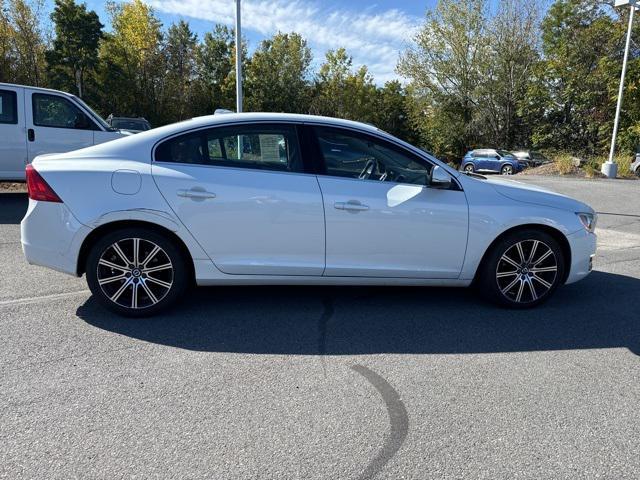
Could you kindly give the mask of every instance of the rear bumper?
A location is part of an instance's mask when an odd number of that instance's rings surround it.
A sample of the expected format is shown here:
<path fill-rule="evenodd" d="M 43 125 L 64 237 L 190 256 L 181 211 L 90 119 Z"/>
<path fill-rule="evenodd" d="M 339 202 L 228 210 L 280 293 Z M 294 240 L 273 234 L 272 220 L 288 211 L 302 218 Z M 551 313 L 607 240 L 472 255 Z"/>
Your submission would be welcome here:
<path fill-rule="evenodd" d="M 566 283 L 568 284 L 576 282 L 584 278 L 592 271 L 593 261 L 596 251 L 597 237 L 595 233 L 590 233 L 585 230 L 582 230 L 567 236 L 571 250 L 571 265 L 568 277 Z"/>
<path fill-rule="evenodd" d="M 44 202 L 29 200 L 29 206 L 26 214 L 21 223 L 21 241 L 24 254 L 29 264 L 43 266 L 72 275 L 77 276 L 77 260 L 81 244 L 90 229 L 78 221 L 63 203 Z"/>

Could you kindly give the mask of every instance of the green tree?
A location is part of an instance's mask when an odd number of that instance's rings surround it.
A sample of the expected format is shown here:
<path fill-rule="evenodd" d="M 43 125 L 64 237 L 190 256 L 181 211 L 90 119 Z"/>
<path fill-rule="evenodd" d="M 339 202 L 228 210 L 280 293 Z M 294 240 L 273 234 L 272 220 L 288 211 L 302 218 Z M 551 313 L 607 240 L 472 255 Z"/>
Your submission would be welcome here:
<path fill-rule="evenodd" d="M 85 93 L 85 79 L 87 75 L 93 74 L 98 62 L 98 49 L 103 27 L 95 11 L 87 11 L 86 4 L 77 5 L 74 0 L 56 0 L 54 12 L 50 15 L 54 25 L 56 37 L 53 42 L 53 48 L 45 53 L 49 71 L 50 83 L 53 87 L 68 91 L 75 91 L 79 97 L 83 97 Z"/>
<path fill-rule="evenodd" d="M 422 122 L 432 124 L 441 135 L 432 143 L 437 154 L 458 157 L 469 147 L 481 141 L 479 133 L 484 121 L 478 114 L 481 84 L 485 80 L 482 74 L 483 68 L 489 57 L 486 29 L 486 14 L 487 6 L 485 0 L 439 0 L 434 10 L 427 12 L 425 22 L 415 38 L 415 46 L 409 49 L 401 56 L 397 69 L 400 74 L 410 80 L 414 94 L 424 97 L 417 102 L 423 106 L 413 112 L 413 121 L 419 123 L 419 115 L 423 115 Z M 427 120 L 426 115 L 434 115 Z"/>
<path fill-rule="evenodd" d="M 614 112 L 615 90 L 619 76 L 619 68 L 624 26 L 603 9 L 602 5 L 594 0 L 557 0 L 550 8 L 542 23 L 542 41 L 543 59 L 535 69 L 535 83 L 529 87 L 527 103 L 521 108 L 527 120 L 533 127 L 532 142 L 539 147 L 567 150 L 575 154 L 591 155 L 605 153 L 611 131 L 611 120 Z"/>
<path fill-rule="evenodd" d="M 103 112 L 112 112 L 118 115 L 145 116 L 154 125 L 166 123 L 172 119 L 167 118 L 164 92 L 166 84 L 166 59 L 163 46 L 163 34 L 161 30 L 161 22 L 156 18 L 152 9 L 140 0 L 133 0 L 133 2 L 122 4 L 109 3 L 108 7 L 111 17 L 112 31 L 101 44 L 100 53 L 101 64 L 100 69 L 100 80 L 103 91 L 101 102 Z"/>
<path fill-rule="evenodd" d="M 378 101 L 377 90 L 372 77 L 365 65 L 354 71 L 352 58 L 343 47 L 335 51 L 331 50 L 326 53 L 325 61 L 321 66 L 315 82 L 314 91 L 314 96 L 311 106 L 311 111 L 316 114 L 332 116 L 375 124 L 378 119 L 377 105 Z"/>
<path fill-rule="evenodd" d="M 378 89 L 377 94 L 377 103 L 375 125 L 393 135 L 407 141 L 414 142 L 418 140 L 409 122 L 409 111 L 410 105 L 408 105 L 409 100 L 405 91 L 401 83 L 397 80 L 393 80 L 385 83 L 383 88 Z"/>
<path fill-rule="evenodd" d="M 167 85 L 165 92 L 167 97 L 166 104 L 169 111 L 167 112 L 171 120 L 177 121 L 192 116 L 192 109 L 194 93 L 193 86 L 196 75 L 197 37 L 190 29 L 189 24 L 182 20 L 177 24 L 172 25 L 168 30 L 165 51 L 167 66 Z"/>
<path fill-rule="evenodd" d="M 195 87 L 197 91 L 194 109 L 195 114 L 213 113 L 217 108 L 235 109 L 235 86 L 230 77 L 234 68 L 234 50 L 235 46 L 234 31 L 223 25 L 215 25 L 213 32 L 207 32 L 202 43 L 198 46 L 196 59 L 197 81 Z"/>
<path fill-rule="evenodd" d="M 490 20 L 487 35 L 488 54 L 486 60 L 481 63 L 483 80 L 479 86 L 478 112 L 480 120 L 477 124 L 481 138 L 487 143 L 504 148 L 513 148 L 528 145 L 530 132 L 527 123 L 522 121 L 518 111 L 525 101 L 528 87 L 531 83 L 532 73 L 539 58 L 538 48 L 539 40 L 539 16 L 540 6 L 537 1 L 525 0 L 502 0 L 499 4 L 497 14 Z"/>
<path fill-rule="evenodd" d="M 12 80 L 12 75 L 13 53 L 11 45 L 14 32 L 9 20 L 5 5 L 4 0 L 0 0 L 0 82 L 8 82 Z"/>
<path fill-rule="evenodd" d="M 304 113 L 308 112 L 309 104 L 309 69 L 312 58 L 311 50 L 304 39 L 298 33 L 277 33 L 271 39 L 263 40 L 247 64 L 246 71 L 246 109 L 252 111 L 262 111 Z"/>
<path fill-rule="evenodd" d="M 9 0 L 0 18 L 0 50 L 3 56 L 1 61 L 4 65 L 3 69 L 8 81 L 35 86 L 44 86 L 46 81 L 44 54 L 46 47 L 40 17 L 43 6 L 42 0 L 35 0 L 31 4 L 23 0 Z"/>

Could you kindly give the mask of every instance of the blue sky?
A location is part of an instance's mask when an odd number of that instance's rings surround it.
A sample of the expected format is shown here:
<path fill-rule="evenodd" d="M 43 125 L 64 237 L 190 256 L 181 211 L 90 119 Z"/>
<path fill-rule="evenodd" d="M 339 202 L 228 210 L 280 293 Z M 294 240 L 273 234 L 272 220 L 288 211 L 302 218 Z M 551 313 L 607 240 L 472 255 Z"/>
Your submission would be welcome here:
<path fill-rule="evenodd" d="M 397 77 L 394 71 L 399 53 L 404 50 L 424 16 L 426 9 L 435 6 L 435 0 L 403 1 L 382 0 L 375 2 L 360 0 L 341 1 L 331 0 L 242 0 L 243 12 L 243 34 L 248 41 L 250 50 L 254 49 L 262 39 L 280 30 L 284 32 L 296 31 L 306 38 L 313 52 L 315 66 L 322 62 L 326 50 L 344 46 L 353 57 L 356 66 L 366 63 L 378 84 Z M 200 37 L 216 23 L 233 24 L 235 12 L 235 0 L 142 0 L 153 7 L 166 28 L 169 24 L 182 18 L 188 21 L 193 29 Z M 97 11 L 103 23 L 108 23 L 104 0 L 85 0 L 89 8 Z"/>

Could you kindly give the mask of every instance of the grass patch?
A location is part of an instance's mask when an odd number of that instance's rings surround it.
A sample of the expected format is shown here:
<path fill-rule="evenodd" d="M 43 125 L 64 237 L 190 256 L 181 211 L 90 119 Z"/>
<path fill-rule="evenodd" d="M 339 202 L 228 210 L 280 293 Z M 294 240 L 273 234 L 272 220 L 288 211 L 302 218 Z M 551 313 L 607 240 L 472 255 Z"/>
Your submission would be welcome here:
<path fill-rule="evenodd" d="M 557 171 L 560 175 L 565 175 L 569 174 L 574 173 L 575 168 L 574 159 L 571 155 L 567 154 L 562 154 L 557 156 L 552 160 L 554 160 Z"/>

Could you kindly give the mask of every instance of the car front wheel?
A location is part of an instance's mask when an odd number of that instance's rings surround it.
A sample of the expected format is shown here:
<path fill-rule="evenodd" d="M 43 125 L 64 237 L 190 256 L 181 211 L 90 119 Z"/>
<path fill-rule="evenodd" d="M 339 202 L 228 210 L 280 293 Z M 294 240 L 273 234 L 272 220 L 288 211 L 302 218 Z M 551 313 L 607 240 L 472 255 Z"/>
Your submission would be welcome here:
<path fill-rule="evenodd" d="M 506 164 L 508 165 L 504 165 L 501 169 L 501 174 L 504 175 L 512 175 L 514 172 L 513 167 L 514 166 Z"/>
<path fill-rule="evenodd" d="M 527 308 L 537 306 L 549 298 L 564 278 L 564 258 L 562 250 L 556 240 L 545 232 L 534 230 L 524 230 L 508 235 L 499 241 L 487 255 L 481 267 L 479 286 L 482 292 L 495 302 L 504 306 L 515 308 Z"/>
<path fill-rule="evenodd" d="M 474 173 L 475 169 L 473 164 L 467 164 L 466 166 L 465 164 L 464 171 L 467 173 Z"/>
<path fill-rule="evenodd" d="M 180 251 L 171 240 L 152 230 L 141 228 L 127 228 L 108 233 L 94 244 L 89 253 L 86 266 L 87 281 L 90 289 L 97 300 L 107 308 L 123 316 L 136 317 L 152 315 L 166 308 L 179 298 L 188 285 L 185 261 Z"/>

